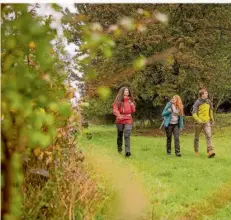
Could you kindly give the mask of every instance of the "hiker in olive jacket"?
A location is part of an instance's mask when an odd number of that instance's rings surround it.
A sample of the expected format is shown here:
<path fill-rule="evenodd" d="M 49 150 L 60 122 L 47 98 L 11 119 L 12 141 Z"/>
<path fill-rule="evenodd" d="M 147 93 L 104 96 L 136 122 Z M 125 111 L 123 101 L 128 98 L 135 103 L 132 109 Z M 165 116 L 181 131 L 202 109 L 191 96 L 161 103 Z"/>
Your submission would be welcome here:
<path fill-rule="evenodd" d="M 196 121 L 195 128 L 194 147 L 195 155 L 199 157 L 199 137 L 202 129 L 204 133 L 206 138 L 207 144 L 207 149 L 208 157 L 210 158 L 215 156 L 215 154 L 213 150 L 212 141 L 212 134 L 211 127 L 214 123 L 213 111 L 213 107 L 211 102 L 208 98 L 208 93 L 206 89 L 203 89 L 199 91 L 200 98 L 195 102 L 193 106 L 193 110 L 192 114 L 195 121 Z"/>

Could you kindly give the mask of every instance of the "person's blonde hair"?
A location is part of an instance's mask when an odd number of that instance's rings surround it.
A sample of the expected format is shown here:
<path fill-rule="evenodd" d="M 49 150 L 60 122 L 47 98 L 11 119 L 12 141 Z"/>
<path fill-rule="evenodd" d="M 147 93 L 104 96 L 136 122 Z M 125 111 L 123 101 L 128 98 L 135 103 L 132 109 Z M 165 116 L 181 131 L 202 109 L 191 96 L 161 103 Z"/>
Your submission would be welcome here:
<path fill-rule="evenodd" d="M 199 93 L 200 99 L 204 93 L 207 92 L 206 88 L 202 88 L 199 92 Z"/>
<path fill-rule="evenodd" d="M 176 99 L 176 104 L 175 102 L 176 107 L 179 111 L 179 113 L 182 117 L 184 113 L 183 108 L 184 110 L 184 107 L 182 101 L 179 95 L 175 95 L 172 97 Z"/>

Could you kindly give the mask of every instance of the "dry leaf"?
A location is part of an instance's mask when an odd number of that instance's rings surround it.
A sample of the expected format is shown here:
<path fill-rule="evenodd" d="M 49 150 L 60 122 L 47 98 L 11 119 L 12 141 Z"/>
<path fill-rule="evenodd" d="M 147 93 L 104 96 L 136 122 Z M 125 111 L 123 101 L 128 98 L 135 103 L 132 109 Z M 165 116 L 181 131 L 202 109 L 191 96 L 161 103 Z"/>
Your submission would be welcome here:
<path fill-rule="evenodd" d="M 42 151 L 38 157 L 39 160 L 42 160 L 44 155 L 44 153 Z"/>
<path fill-rule="evenodd" d="M 33 151 L 35 156 L 38 157 L 40 155 L 41 151 L 41 149 L 39 148 L 35 148 Z"/>
<path fill-rule="evenodd" d="M 29 172 L 33 174 L 36 174 L 41 175 L 47 177 L 49 177 L 49 171 L 48 171 L 44 169 L 38 168 L 34 168 L 36 169 L 30 169 Z"/>

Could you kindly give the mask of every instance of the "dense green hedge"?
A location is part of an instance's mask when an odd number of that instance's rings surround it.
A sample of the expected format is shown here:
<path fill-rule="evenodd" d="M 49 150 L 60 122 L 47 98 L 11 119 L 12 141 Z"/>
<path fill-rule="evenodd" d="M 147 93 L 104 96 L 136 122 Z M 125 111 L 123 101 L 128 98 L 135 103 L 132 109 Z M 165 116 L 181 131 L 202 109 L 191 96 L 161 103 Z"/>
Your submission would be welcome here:
<path fill-rule="evenodd" d="M 231 126 L 231 113 L 226 113 L 228 114 L 215 114 L 215 127 L 226 127 Z M 134 117 L 134 127 L 138 128 L 142 127 L 147 128 L 159 128 L 162 122 L 162 119 L 160 115 L 159 119 L 155 119 L 153 120 L 153 124 L 151 125 L 149 121 L 137 121 Z M 107 116 L 99 118 L 89 121 L 93 124 L 98 125 L 102 125 L 111 124 L 115 121 L 115 117 L 114 116 L 110 117 L 108 116 L 106 117 Z M 194 126 L 194 120 L 192 116 L 185 116 L 184 119 L 184 127 L 187 129 L 193 128 Z"/>

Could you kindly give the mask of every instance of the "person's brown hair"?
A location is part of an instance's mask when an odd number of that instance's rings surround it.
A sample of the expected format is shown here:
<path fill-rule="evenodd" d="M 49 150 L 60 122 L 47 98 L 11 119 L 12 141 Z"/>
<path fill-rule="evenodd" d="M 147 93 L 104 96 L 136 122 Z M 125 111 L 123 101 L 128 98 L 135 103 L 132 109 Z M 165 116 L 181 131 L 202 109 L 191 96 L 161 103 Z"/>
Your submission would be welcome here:
<path fill-rule="evenodd" d="M 121 106 L 123 104 L 124 100 L 124 90 L 127 89 L 128 89 L 129 93 L 128 97 L 129 96 L 131 101 L 134 102 L 134 98 L 131 91 L 128 87 L 121 87 L 114 101 L 115 104 L 115 102 L 119 105 L 117 106 Z"/>

